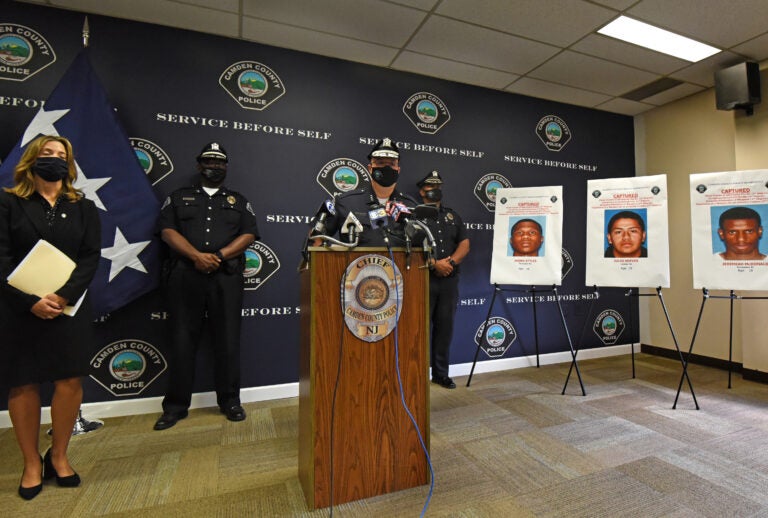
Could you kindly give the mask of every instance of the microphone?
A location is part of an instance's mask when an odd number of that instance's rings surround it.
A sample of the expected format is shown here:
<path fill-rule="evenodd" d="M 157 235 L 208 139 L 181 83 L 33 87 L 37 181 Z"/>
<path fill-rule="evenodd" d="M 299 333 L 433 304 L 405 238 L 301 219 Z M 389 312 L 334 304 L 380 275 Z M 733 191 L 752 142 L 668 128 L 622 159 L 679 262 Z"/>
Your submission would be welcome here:
<path fill-rule="evenodd" d="M 404 204 L 405 203 L 394 201 L 396 202 L 388 202 L 387 212 L 394 220 L 396 223 L 402 219 L 407 224 L 409 220 L 409 217 L 412 213 L 411 209 Z"/>
<path fill-rule="evenodd" d="M 335 206 L 333 198 L 324 201 L 318 211 L 312 219 L 313 223 L 313 227 L 310 235 L 324 235 L 327 229 L 326 221 L 329 215 L 334 217 L 336 214 Z"/>
<path fill-rule="evenodd" d="M 371 227 L 374 229 L 382 229 L 388 226 L 388 215 L 384 207 L 378 206 L 368 211 L 368 216 L 371 223 Z"/>
<path fill-rule="evenodd" d="M 355 216 L 354 212 L 350 211 L 347 216 L 343 223 L 341 230 L 341 234 L 350 234 L 349 242 L 356 244 L 357 238 L 357 234 L 363 231 L 363 227 L 359 219 Z"/>
<path fill-rule="evenodd" d="M 437 248 L 435 239 L 432 233 L 426 224 L 416 217 L 411 217 L 413 214 L 411 209 L 401 202 L 391 202 L 388 206 L 388 212 L 395 221 L 403 221 L 406 225 L 405 229 L 406 237 L 409 238 L 413 235 L 416 235 L 418 231 L 424 232 L 433 251 Z"/>
<path fill-rule="evenodd" d="M 412 225 L 408 216 L 412 214 L 410 208 L 405 205 L 404 203 L 395 201 L 391 203 L 391 201 L 387 203 L 386 213 L 396 222 L 402 219 L 406 223 L 405 232 L 406 258 L 406 270 L 410 270 L 411 260 L 411 236 L 408 231 L 409 227 Z"/>

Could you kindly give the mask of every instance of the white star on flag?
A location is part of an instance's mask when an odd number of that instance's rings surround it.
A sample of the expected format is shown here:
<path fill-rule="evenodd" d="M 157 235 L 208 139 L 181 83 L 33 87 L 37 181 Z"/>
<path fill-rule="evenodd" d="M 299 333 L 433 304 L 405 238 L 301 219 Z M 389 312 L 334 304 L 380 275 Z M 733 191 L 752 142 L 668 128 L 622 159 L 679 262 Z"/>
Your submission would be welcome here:
<path fill-rule="evenodd" d="M 110 283 L 124 268 L 129 267 L 141 272 L 148 273 L 138 256 L 151 241 L 144 241 L 133 243 L 129 243 L 125 238 L 119 227 L 116 227 L 116 232 L 113 246 L 108 248 L 103 248 L 101 252 L 103 257 L 111 261 L 109 280 Z"/>
<path fill-rule="evenodd" d="M 76 182 L 74 183 L 74 187 L 82 191 L 88 199 L 94 201 L 95 205 L 102 210 L 108 211 L 96 191 L 99 189 L 111 179 L 111 177 L 88 179 L 76 161 L 75 163 L 78 174 Z"/>
<path fill-rule="evenodd" d="M 41 107 L 27 128 L 22 138 L 21 147 L 23 147 L 39 135 L 49 135 L 60 136 L 53 124 L 60 119 L 70 111 L 70 109 L 45 111 L 44 107 Z"/>

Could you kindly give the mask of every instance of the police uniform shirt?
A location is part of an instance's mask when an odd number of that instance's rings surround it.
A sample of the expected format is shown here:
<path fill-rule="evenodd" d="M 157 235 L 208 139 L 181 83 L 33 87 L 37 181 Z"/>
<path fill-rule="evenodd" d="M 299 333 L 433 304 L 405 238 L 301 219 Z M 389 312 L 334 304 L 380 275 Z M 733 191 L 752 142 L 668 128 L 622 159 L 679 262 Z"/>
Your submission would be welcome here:
<path fill-rule="evenodd" d="M 172 229 L 182 234 L 199 252 L 214 253 L 230 243 L 237 237 L 243 234 L 253 234 L 256 240 L 260 239 L 256 218 L 250 203 L 244 196 L 223 186 L 210 197 L 200 185 L 182 188 L 175 191 L 166 199 L 161 210 L 159 224 L 161 229 Z"/>
<path fill-rule="evenodd" d="M 436 243 L 437 248 L 435 252 L 436 259 L 443 259 L 451 255 L 455 250 L 458 244 L 466 238 L 466 230 L 461 218 L 456 211 L 441 205 L 439 208 L 437 220 L 426 220 L 427 225 L 432 233 Z"/>
<path fill-rule="evenodd" d="M 340 196 L 335 205 L 336 215 L 328 219 L 327 228 L 328 235 L 333 235 L 337 233 L 342 241 L 351 242 L 350 235 L 342 232 L 344 224 L 350 212 L 352 211 L 363 227 L 362 233 L 358 233 L 358 247 L 385 247 L 384 234 L 388 235 L 391 246 L 403 246 L 405 239 L 404 224 L 387 217 L 387 226 L 383 229 L 373 229 L 368 211 L 384 207 L 378 200 L 373 190 L 362 189 Z M 394 191 L 389 200 L 403 203 L 407 205 L 413 204 Z"/>

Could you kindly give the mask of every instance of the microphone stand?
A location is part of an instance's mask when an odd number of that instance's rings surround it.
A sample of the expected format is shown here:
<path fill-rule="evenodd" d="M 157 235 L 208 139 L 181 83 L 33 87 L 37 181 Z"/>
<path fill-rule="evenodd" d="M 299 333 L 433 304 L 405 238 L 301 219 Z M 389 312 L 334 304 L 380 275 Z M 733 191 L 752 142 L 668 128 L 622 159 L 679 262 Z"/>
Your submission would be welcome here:
<path fill-rule="evenodd" d="M 410 270 L 411 264 L 411 241 L 410 237 L 409 237 L 406 232 L 406 238 L 405 242 L 406 246 L 406 270 Z"/>

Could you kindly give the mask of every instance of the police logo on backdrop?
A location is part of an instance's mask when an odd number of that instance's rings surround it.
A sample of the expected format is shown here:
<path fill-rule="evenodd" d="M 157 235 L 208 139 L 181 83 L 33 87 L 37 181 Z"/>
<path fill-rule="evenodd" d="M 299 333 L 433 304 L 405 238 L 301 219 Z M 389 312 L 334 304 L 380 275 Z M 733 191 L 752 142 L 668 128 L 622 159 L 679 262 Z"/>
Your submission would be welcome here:
<path fill-rule="evenodd" d="M 403 298 L 403 279 L 397 266 L 387 257 L 375 254 L 369 254 L 360 257 L 348 265 L 342 281 L 341 290 L 344 318 L 347 327 L 358 338 L 367 342 L 376 342 L 388 336 L 394 328 L 402 310 Z"/>
<path fill-rule="evenodd" d="M 491 317 L 485 326 L 485 322 L 481 323 L 476 332 L 474 340 L 475 344 L 479 345 L 488 356 L 492 358 L 502 357 L 517 337 L 517 333 L 513 325 L 506 319 L 502 317 Z M 484 339 L 482 333 L 484 333 Z"/>
<path fill-rule="evenodd" d="M 625 328 L 624 320 L 620 313 L 612 309 L 607 309 L 600 313 L 593 324 L 593 330 L 604 344 L 609 345 L 615 345 Z"/>
<path fill-rule="evenodd" d="M 571 140 L 571 133 L 566 123 L 560 118 L 554 115 L 548 115 L 539 120 L 536 126 L 536 134 L 547 148 L 549 151 L 559 151 L 564 148 L 567 143 Z"/>
<path fill-rule="evenodd" d="M 54 50 L 44 37 L 34 30 L 23 25 L 0 23 L 0 79 L 16 81 L 24 81 L 56 61 L 56 56 Z"/>
<path fill-rule="evenodd" d="M 572 257 L 568 250 L 562 247 L 561 252 L 561 282 L 565 277 L 572 269 L 574 265 Z"/>
<path fill-rule="evenodd" d="M 220 84 L 242 108 L 262 111 L 285 94 L 285 86 L 277 74 L 269 67 L 261 63 L 253 61 L 242 61 L 230 65 L 221 75 L 219 79 Z"/>
<path fill-rule="evenodd" d="M 280 268 L 280 262 L 277 256 L 270 247 L 263 243 L 256 241 L 250 245 L 245 251 L 245 268 L 243 273 L 244 279 L 244 289 L 249 290 L 256 290 L 267 282 Z"/>
<path fill-rule="evenodd" d="M 324 165 L 319 172 L 316 179 L 319 185 L 331 196 L 335 196 L 361 188 L 370 185 L 370 177 L 366 167 L 357 161 L 349 158 L 335 158 Z"/>
<path fill-rule="evenodd" d="M 495 212 L 496 198 L 496 193 L 498 189 L 512 187 L 512 185 L 502 174 L 491 173 L 483 176 L 476 184 L 474 189 L 474 193 L 478 200 L 491 212 Z"/>
<path fill-rule="evenodd" d="M 151 183 L 154 186 L 171 173 L 174 169 L 173 163 L 167 153 L 158 145 L 151 141 L 136 137 L 129 137 L 130 144 L 133 148 L 139 162 Z"/>
<path fill-rule="evenodd" d="M 125 339 L 110 343 L 99 351 L 90 361 L 91 371 L 90 377 L 116 397 L 138 395 L 146 389 L 167 367 L 167 363 L 162 354 L 151 344 L 145 341 L 137 339 Z"/>
<path fill-rule="evenodd" d="M 420 133 L 435 134 L 451 119 L 450 114 L 445 104 L 440 98 L 433 94 L 428 92 L 419 92 L 414 94 L 407 100 L 403 106 L 403 112 Z"/>

